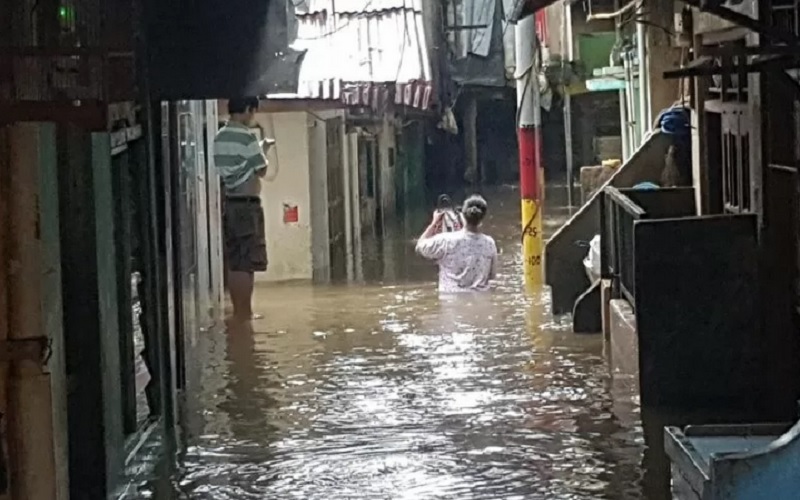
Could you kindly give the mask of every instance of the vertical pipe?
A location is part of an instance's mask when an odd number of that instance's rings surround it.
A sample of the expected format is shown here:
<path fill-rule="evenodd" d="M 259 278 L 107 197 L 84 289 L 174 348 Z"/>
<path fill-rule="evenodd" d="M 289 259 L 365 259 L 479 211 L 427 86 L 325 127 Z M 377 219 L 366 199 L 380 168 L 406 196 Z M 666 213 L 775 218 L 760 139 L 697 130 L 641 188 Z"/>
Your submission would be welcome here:
<path fill-rule="evenodd" d="M 573 197 L 573 177 L 574 163 L 572 141 L 571 98 L 569 86 L 565 82 L 564 87 L 564 126 L 565 154 L 567 177 L 567 200 L 570 207 L 574 206 Z M 566 63 L 571 63 L 574 57 L 573 50 L 571 6 L 567 0 L 563 0 L 562 27 L 562 80 L 566 75 Z"/>
<path fill-rule="evenodd" d="M 630 51 L 625 51 L 623 55 L 623 62 L 625 75 L 627 108 L 626 113 L 626 125 L 629 131 L 628 141 L 631 154 L 638 148 L 640 137 L 638 131 L 636 109 L 634 94 L 635 89 L 633 72 Z"/>
<path fill-rule="evenodd" d="M 539 88 L 536 67 L 536 32 L 534 16 L 529 16 L 518 21 L 515 28 L 517 96 L 518 110 L 518 130 L 523 254 L 523 263 L 525 283 L 528 288 L 543 283 L 543 263 L 542 210 L 541 139 L 540 129 L 541 119 Z"/>
<path fill-rule="evenodd" d="M 629 133 L 627 115 L 628 112 L 626 98 L 627 98 L 625 90 L 619 90 L 619 96 L 620 102 L 619 106 L 620 110 L 620 124 L 622 148 L 622 160 L 623 164 L 628 158 L 630 154 Z"/>
<path fill-rule="evenodd" d="M 648 77 L 648 71 L 646 47 L 646 38 L 645 25 L 641 22 L 637 22 L 636 31 L 636 39 L 638 66 L 639 96 L 639 106 L 640 136 L 642 140 L 649 131 L 651 124 L 650 113 L 648 101 L 649 90 Z M 644 15 L 643 1 L 637 9 L 637 18 L 641 19 Z"/>

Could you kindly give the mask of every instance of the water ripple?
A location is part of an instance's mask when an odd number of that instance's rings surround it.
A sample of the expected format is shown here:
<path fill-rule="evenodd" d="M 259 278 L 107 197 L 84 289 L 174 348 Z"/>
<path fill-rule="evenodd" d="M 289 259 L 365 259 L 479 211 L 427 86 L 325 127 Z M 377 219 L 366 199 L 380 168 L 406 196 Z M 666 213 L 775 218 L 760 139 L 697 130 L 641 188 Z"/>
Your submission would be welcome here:
<path fill-rule="evenodd" d="M 255 323 L 255 333 L 213 332 L 201 340 L 197 360 L 205 366 L 186 412 L 187 449 L 181 456 L 173 487 L 177 498 L 208 499 L 600 499 L 640 498 L 642 435 L 635 404 L 615 404 L 599 337 L 571 335 L 569 318 L 552 318 L 547 291 L 531 295 L 521 293 L 519 245 L 515 216 L 496 215 L 487 225 L 502 247 L 500 281 L 494 295 L 440 301 L 431 280 L 435 269 L 415 259 L 406 234 L 383 246 L 383 258 L 395 241 L 393 262 L 374 263 L 374 267 L 396 266 L 400 278 L 344 287 L 274 286 L 257 290 L 258 308 L 269 320 Z"/>

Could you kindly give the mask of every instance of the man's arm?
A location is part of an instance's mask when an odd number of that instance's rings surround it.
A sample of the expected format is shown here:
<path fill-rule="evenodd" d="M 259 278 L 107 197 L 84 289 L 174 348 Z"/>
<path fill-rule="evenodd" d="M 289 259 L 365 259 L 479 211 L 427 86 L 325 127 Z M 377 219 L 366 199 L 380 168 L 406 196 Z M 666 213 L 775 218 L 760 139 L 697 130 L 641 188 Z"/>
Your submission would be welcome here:
<path fill-rule="evenodd" d="M 253 135 L 252 140 L 248 146 L 248 157 L 246 163 L 246 167 L 250 169 L 254 174 L 260 178 L 264 178 L 267 172 L 267 168 L 269 163 L 264 150 L 261 144 L 255 135 Z"/>

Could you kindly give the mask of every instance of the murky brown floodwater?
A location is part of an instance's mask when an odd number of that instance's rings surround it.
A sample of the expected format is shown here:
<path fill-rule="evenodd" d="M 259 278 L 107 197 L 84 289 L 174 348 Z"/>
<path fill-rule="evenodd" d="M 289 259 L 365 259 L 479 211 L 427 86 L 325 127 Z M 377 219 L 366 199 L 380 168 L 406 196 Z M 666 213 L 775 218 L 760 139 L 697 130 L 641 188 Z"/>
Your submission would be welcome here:
<path fill-rule="evenodd" d="M 411 239 L 424 228 L 427 212 L 386 234 L 383 244 L 370 245 L 363 272 L 369 284 L 325 287 L 306 285 L 269 286 L 258 290 L 257 303 L 267 320 L 255 322 L 254 332 L 213 332 L 202 336 L 199 350 L 204 369 L 187 404 L 186 439 L 190 447 L 181 457 L 175 482 L 176 498 L 207 499 L 601 499 L 639 498 L 643 437 L 637 409 L 624 394 L 615 397 L 602 352 L 602 336 L 578 336 L 570 333 L 569 323 L 551 318 L 546 293 L 525 296 L 520 278 L 519 205 L 516 193 L 507 189 L 488 195 L 492 216 L 486 227 L 502 248 L 499 289 L 491 295 L 440 302 L 434 286 L 435 268 L 414 257 Z M 549 228 L 560 221 L 550 218 Z"/>

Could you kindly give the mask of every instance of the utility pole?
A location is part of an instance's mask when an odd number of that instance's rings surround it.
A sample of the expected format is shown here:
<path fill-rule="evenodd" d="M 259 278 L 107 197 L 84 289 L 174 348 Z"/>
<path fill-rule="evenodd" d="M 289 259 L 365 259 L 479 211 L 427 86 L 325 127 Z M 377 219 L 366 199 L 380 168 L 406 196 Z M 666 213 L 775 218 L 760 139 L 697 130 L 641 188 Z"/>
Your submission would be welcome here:
<path fill-rule="evenodd" d="M 563 99 L 564 99 L 563 111 L 565 144 L 565 153 L 567 180 L 567 196 L 569 208 L 574 206 L 573 199 L 573 180 L 574 163 L 572 141 L 572 125 L 571 86 L 571 67 L 568 75 L 566 66 L 571 64 L 574 58 L 572 22 L 572 4 L 567 0 L 563 0 L 562 27 L 562 41 L 561 45 L 562 59 L 562 85 L 564 89 Z"/>
<path fill-rule="evenodd" d="M 516 59 L 516 82 L 518 113 L 518 131 L 522 225 L 523 261 L 525 283 L 528 287 L 543 284 L 543 250 L 542 209 L 544 176 L 543 176 L 541 148 L 541 119 L 540 92 L 538 80 L 538 44 L 536 30 L 535 17 L 531 15 L 518 21 L 515 27 Z"/>

